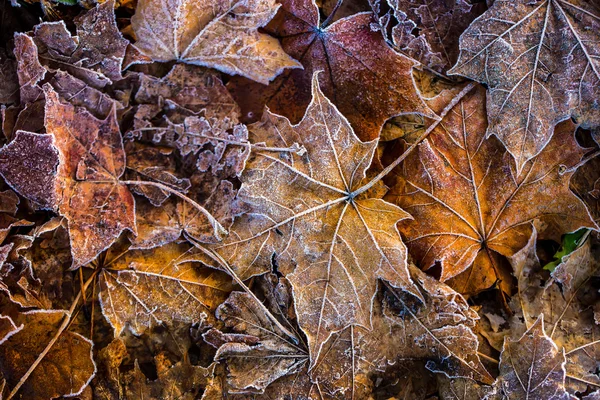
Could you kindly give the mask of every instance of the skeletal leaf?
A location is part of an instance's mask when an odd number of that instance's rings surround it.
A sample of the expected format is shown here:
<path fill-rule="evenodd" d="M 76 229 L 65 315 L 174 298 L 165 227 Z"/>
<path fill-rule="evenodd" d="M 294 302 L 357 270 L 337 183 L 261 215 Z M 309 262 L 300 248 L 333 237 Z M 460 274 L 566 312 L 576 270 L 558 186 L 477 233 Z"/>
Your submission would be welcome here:
<path fill-rule="evenodd" d="M 174 60 L 215 68 L 231 75 L 241 75 L 262 83 L 266 84 L 286 68 L 296 68 L 300 65 L 285 53 L 276 39 L 257 31 L 272 19 L 279 7 L 274 0 L 229 0 L 225 1 L 213 0 L 204 0 L 200 2 L 188 0 L 140 0 L 132 20 L 132 26 L 137 38 L 135 45 L 139 50 L 153 60 L 162 62 Z"/>
<path fill-rule="evenodd" d="M 43 400 L 63 396 L 73 396 L 79 394 L 85 388 L 96 373 L 96 368 L 92 358 L 92 342 L 86 338 L 76 333 L 65 331 L 60 336 L 17 393 L 19 397 L 35 400 Z M 19 314 L 15 321 L 16 326 L 23 325 L 21 329 L 5 339 L 0 345 L 0 369 L 9 389 L 13 388 L 48 344 L 58 329 L 67 312 L 60 310 L 36 310 Z"/>
<path fill-rule="evenodd" d="M 533 398 L 559 400 L 567 400 L 571 398 L 564 388 L 565 374 L 565 358 L 564 351 L 560 351 L 551 339 L 545 334 L 544 329 L 543 315 L 540 315 L 533 325 L 523 335 L 518 341 L 507 339 L 504 344 L 500 361 L 500 376 L 497 383 L 501 391 L 507 399 L 520 399 Z"/>
<path fill-rule="evenodd" d="M 300 327 L 307 334 L 312 363 L 318 358 L 322 345 L 333 333 L 354 324 L 370 327 L 372 301 L 379 277 L 410 292 L 414 290 L 406 266 L 406 251 L 395 227 L 396 221 L 409 217 L 402 209 L 380 199 L 357 196 L 355 191 L 361 188 L 376 145 L 375 141 L 363 143 L 354 134 L 351 127 L 334 106 L 321 92 L 315 75 L 313 79 L 313 99 L 303 120 L 296 126 L 284 118 L 266 111 L 262 122 L 249 128 L 257 140 L 271 147 L 285 148 L 296 142 L 305 147 L 306 153 L 301 156 L 297 153 L 257 151 L 248 163 L 238 196 L 248 206 L 248 212 L 234 222 L 228 239 L 222 244 L 213 247 L 231 266 L 234 272 L 243 280 L 271 269 L 272 256 L 293 286 Z"/>
<path fill-rule="evenodd" d="M 114 329 L 117 337 L 128 326 L 135 335 L 143 334 L 149 327 L 164 323 L 168 325 L 178 321 L 190 324 L 213 319 L 213 313 L 217 306 L 224 301 L 231 288 L 231 279 L 221 272 L 189 262 L 180 262 L 190 247 L 183 244 L 169 244 L 154 250 L 140 250 L 132 251 L 117 260 L 100 275 L 101 290 L 100 297 L 103 313 Z"/>
<path fill-rule="evenodd" d="M 294 123 L 298 123 L 302 118 L 311 99 L 311 80 L 314 73 L 320 70 L 319 83 L 324 93 L 350 122 L 356 133 L 363 141 L 377 138 L 385 121 L 393 116 L 409 113 L 415 113 L 435 117 L 425 105 L 415 89 L 412 73 L 414 62 L 390 49 L 379 31 L 371 29 L 373 18 L 371 13 L 360 13 L 340 20 L 326 27 L 320 19 L 318 7 L 314 0 L 284 0 L 277 16 L 265 29 L 281 39 L 284 50 L 302 63 L 304 69 L 288 70 L 266 87 L 235 78 L 229 86 L 241 107 L 245 117 L 252 120 L 261 114 L 266 104 L 272 112 L 288 117 Z"/>
<path fill-rule="evenodd" d="M 123 174 L 125 167 L 125 156 L 121 135 L 114 110 L 106 120 L 98 120 L 87 111 L 62 102 L 57 94 L 49 85 L 45 85 L 46 103 L 45 127 L 48 133 L 54 135 L 54 143 L 59 152 L 59 162 L 57 181 L 57 206 L 60 213 L 68 219 L 74 268 L 92 261 L 101 251 L 109 247 L 125 228 L 135 233 L 134 199 L 126 185 L 119 182 L 119 177 Z"/>
<path fill-rule="evenodd" d="M 497 138 L 485 138 L 486 123 L 482 88 L 477 88 L 458 103 L 415 152 L 410 154 L 397 172 L 397 180 L 387 197 L 411 214 L 414 220 L 400 222 L 399 227 L 411 252 L 423 269 L 430 269 L 438 260 L 442 266 L 441 279 L 445 281 L 458 275 L 473 265 L 473 277 L 480 282 L 471 286 L 467 293 L 475 293 L 492 285 L 498 279 L 506 281 L 506 274 L 499 269 L 498 254 L 510 256 L 526 245 L 531 233 L 531 220 L 539 218 L 554 228 L 543 234 L 543 238 L 552 238 L 552 232 L 571 232 L 583 227 L 595 227 L 585 206 L 569 189 L 569 180 L 573 172 L 562 172 L 580 161 L 584 151 L 575 141 L 573 123 L 565 122 L 558 127 L 554 139 L 535 159 L 525 165 L 522 175 L 517 175 L 513 161 Z"/>
<path fill-rule="evenodd" d="M 486 84 L 489 88 L 487 99 L 489 120 L 488 135 L 494 134 L 502 141 L 515 159 L 518 176 L 527 162 L 541 152 L 549 144 L 556 124 L 572 116 L 586 127 L 600 125 L 600 108 L 597 100 L 600 95 L 600 75 L 599 46 L 600 10 L 597 1 L 574 0 L 510 1 L 500 0 L 474 22 L 461 37 L 459 60 L 449 73 L 462 75 Z"/>

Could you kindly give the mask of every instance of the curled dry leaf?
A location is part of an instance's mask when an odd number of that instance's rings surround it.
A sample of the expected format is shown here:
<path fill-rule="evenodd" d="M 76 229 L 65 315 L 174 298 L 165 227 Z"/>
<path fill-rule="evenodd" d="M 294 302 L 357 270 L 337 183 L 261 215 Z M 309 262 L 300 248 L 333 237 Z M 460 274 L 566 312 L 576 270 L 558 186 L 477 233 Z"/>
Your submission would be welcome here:
<path fill-rule="evenodd" d="M 521 0 L 516 1 L 498 0 L 461 35 L 459 60 L 449 73 L 462 75 L 488 85 L 487 101 L 489 122 L 488 135 L 494 134 L 503 142 L 516 161 L 517 176 L 519 175 L 527 162 L 541 152 L 549 143 L 554 131 L 556 124 L 572 116 L 586 127 L 600 125 L 600 108 L 597 100 L 600 95 L 600 33 L 600 9 L 597 1 L 575 0 L 543 0 L 539 1 Z"/>
<path fill-rule="evenodd" d="M 37 367 L 33 371 L 17 393 L 17 397 L 35 400 L 43 400 L 63 396 L 72 396 L 81 393 L 95 374 L 97 368 L 92 360 L 92 342 L 84 337 L 76 333 L 66 331 L 61 334 Z M 13 388 L 38 357 L 54 336 L 68 312 L 60 310 L 36 310 L 19 314 L 14 323 L 22 328 L 3 340 L 0 345 L 0 369 L 9 389 Z"/>
<path fill-rule="evenodd" d="M 87 111 L 62 102 L 56 92 L 48 85 L 44 85 L 46 100 L 45 126 L 48 133 L 54 135 L 54 142 L 59 152 L 60 161 L 57 176 L 57 206 L 60 213 L 67 218 L 68 222 L 74 268 L 92 261 L 101 251 L 109 247 L 125 229 L 135 232 L 135 205 L 133 197 L 126 185 L 118 182 L 125 169 L 125 156 L 122 139 L 114 110 L 105 120 L 98 120 Z"/>
<path fill-rule="evenodd" d="M 229 393 L 242 392 L 263 392 L 268 385 L 283 376 L 293 374 L 297 372 L 308 363 L 308 352 L 297 337 L 290 337 L 288 333 L 279 329 L 256 304 L 256 300 L 247 293 L 233 292 L 229 297 L 217 310 L 217 317 L 225 323 L 226 327 L 232 330 L 234 334 L 222 334 L 224 343 L 218 348 L 215 360 L 226 361 L 228 370 L 228 383 L 230 387 Z M 212 336 L 217 336 L 217 332 L 209 331 L 205 338 Z M 261 363 L 257 369 L 257 361 Z"/>
<path fill-rule="evenodd" d="M 387 32 L 391 26 L 391 39 L 396 47 L 405 54 L 426 66 L 438 71 L 444 72 L 457 62 L 459 51 L 459 38 L 462 33 L 485 9 L 482 2 L 472 4 L 465 0 L 445 0 L 439 1 L 417 0 L 387 0 L 388 12 L 383 13 L 386 7 L 385 0 L 369 0 L 374 12 L 378 15 L 382 31 Z"/>
<path fill-rule="evenodd" d="M 499 266 L 499 254 L 509 257 L 526 245 L 531 233 L 531 221 L 539 218 L 556 228 L 548 231 L 571 232 L 583 227 L 596 227 L 584 204 L 569 190 L 569 180 L 573 172 L 563 172 L 579 162 L 584 153 L 574 138 L 574 125 L 568 121 L 558 126 L 555 136 L 543 152 L 525 166 L 521 175 L 517 175 L 513 160 L 496 138 L 485 138 L 486 124 L 483 96 L 485 91 L 479 87 L 457 103 L 417 150 L 409 155 L 397 173 L 397 179 L 386 199 L 392 200 L 412 215 L 414 219 L 400 222 L 399 229 L 405 238 L 411 252 L 423 269 L 430 269 L 438 260 L 442 266 L 441 279 L 445 281 L 458 275 L 473 265 L 473 269 L 455 283 L 460 292 L 475 293 L 491 286 L 498 280 L 510 282 L 510 278 Z M 541 237 L 558 239 L 546 233 Z"/>
<path fill-rule="evenodd" d="M 169 325 L 179 321 L 191 324 L 203 321 L 214 321 L 213 314 L 217 306 L 225 300 L 231 288 L 231 279 L 222 272 L 196 264 L 182 261 L 190 247 L 184 244 L 176 244 L 172 243 L 153 250 L 142 250 L 130 251 L 103 270 L 100 276 L 101 291 L 100 296 L 103 313 L 114 329 L 115 336 L 119 336 L 127 326 L 135 335 L 140 335 L 153 326 L 163 323 Z"/>
<path fill-rule="evenodd" d="M 248 212 L 234 222 L 229 237 L 224 243 L 213 247 L 242 280 L 270 270 L 273 258 L 293 286 L 300 326 L 307 335 L 313 366 L 320 353 L 322 345 L 333 333 L 354 324 L 370 327 L 372 302 L 379 278 L 387 280 L 393 286 L 415 291 L 406 266 L 406 251 L 395 226 L 397 221 L 409 216 L 399 208 L 378 198 L 367 198 L 366 194 L 357 197 L 376 146 L 376 141 L 363 143 L 356 137 L 349 124 L 330 101 L 320 92 L 316 74 L 312 83 L 313 99 L 303 120 L 296 126 L 284 118 L 265 111 L 263 121 L 249 128 L 257 140 L 271 147 L 285 148 L 296 142 L 306 148 L 306 153 L 256 151 L 248 164 L 238 196 L 247 204 Z"/>
<path fill-rule="evenodd" d="M 140 0 L 132 20 L 132 27 L 137 38 L 135 45 L 140 51 L 153 60 L 162 62 L 174 60 L 215 68 L 231 75 L 241 75 L 262 83 L 266 84 L 286 68 L 296 68 L 300 65 L 285 53 L 276 39 L 257 31 L 272 19 L 279 7 L 274 0 L 206 0 L 202 1 L 182 0 Z"/>
<path fill-rule="evenodd" d="M 521 312 L 526 326 L 530 326 L 538 315 L 543 314 L 547 336 L 561 348 L 564 348 L 566 356 L 567 388 L 571 393 L 584 392 L 589 388 L 600 387 L 600 378 L 597 372 L 600 367 L 600 326 L 595 320 L 593 305 L 600 301 L 600 294 L 594 284 L 594 280 L 600 277 L 600 264 L 598 260 L 598 243 L 588 238 L 583 246 L 563 258 L 563 260 L 552 273 L 548 281 L 536 254 L 536 236 L 535 231 L 527 246 L 510 259 L 519 282 L 518 286 L 519 290 L 513 301 L 513 307 L 517 313 Z M 512 329 L 518 333 L 519 325 L 515 324 Z"/>
<path fill-rule="evenodd" d="M 523 335 L 517 342 L 510 339 L 505 340 L 499 365 L 500 373 L 497 383 L 499 389 L 507 399 L 528 399 L 568 400 L 571 398 L 564 388 L 565 376 L 565 358 L 564 351 L 560 351 L 554 343 L 544 332 L 543 315 L 540 315 L 533 325 Z"/>
<path fill-rule="evenodd" d="M 323 26 L 315 0 L 284 0 L 277 17 L 264 29 L 281 39 L 284 50 L 302 63 L 304 70 L 288 70 L 266 88 L 240 79 L 235 79 L 229 85 L 245 116 L 260 116 L 266 104 L 272 112 L 288 117 L 294 124 L 301 120 L 311 99 L 311 80 L 315 71 L 325 71 L 319 75 L 320 86 L 325 94 L 350 122 L 358 136 L 363 140 L 371 140 L 377 138 L 385 121 L 393 116 L 408 113 L 417 113 L 435 118 L 416 92 L 412 74 L 414 62 L 390 49 L 379 31 L 371 30 L 372 13 L 361 13 L 340 20 L 328 26 Z"/>

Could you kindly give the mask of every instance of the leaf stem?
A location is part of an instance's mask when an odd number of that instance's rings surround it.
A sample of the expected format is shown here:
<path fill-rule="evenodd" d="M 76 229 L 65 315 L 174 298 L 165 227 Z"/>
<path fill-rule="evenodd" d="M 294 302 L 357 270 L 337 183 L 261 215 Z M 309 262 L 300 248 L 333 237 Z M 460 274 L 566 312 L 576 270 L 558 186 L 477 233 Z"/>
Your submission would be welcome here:
<path fill-rule="evenodd" d="M 148 181 L 140 181 L 127 180 L 119 182 L 121 183 L 129 185 L 139 185 L 152 186 L 158 188 L 176 196 L 187 202 L 195 208 L 204 215 L 206 216 L 214 230 L 214 236 L 220 241 L 223 237 L 227 235 L 227 231 L 225 229 L 208 211 L 195 201 L 182 193 L 166 185 L 162 184 L 158 182 Z"/>
<path fill-rule="evenodd" d="M 7 397 L 6 400 L 9 400 L 14 397 L 33 372 L 51 349 L 64 331 L 70 323 L 74 311 L 78 303 L 82 296 L 82 292 L 86 291 L 89 286 L 93 281 L 98 271 L 97 269 L 84 284 L 81 289 L 81 290 L 77 295 L 70 308 L 66 313 L 60 326 L 50 341 L 34 362 L 29 368 L 25 374 L 21 377 L 19 381 Z"/>
<path fill-rule="evenodd" d="M 437 126 L 441 123 L 443 119 L 476 85 L 476 82 L 470 82 L 452 100 L 442 111 L 439 115 L 439 119 L 435 120 L 427 129 L 405 152 L 369 182 L 365 185 L 353 192 L 350 196 L 355 197 L 367 191 L 388 174 L 406 158 Z"/>

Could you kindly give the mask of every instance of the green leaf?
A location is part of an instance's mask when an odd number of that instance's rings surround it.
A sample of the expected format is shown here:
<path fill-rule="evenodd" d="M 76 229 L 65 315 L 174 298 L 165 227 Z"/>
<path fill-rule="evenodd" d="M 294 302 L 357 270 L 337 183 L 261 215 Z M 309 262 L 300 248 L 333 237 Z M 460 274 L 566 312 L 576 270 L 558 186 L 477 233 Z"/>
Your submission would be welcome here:
<path fill-rule="evenodd" d="M 543 268 L 552 272 L 553 272 L 558 265 L 562 262 L 563 257 L 567 256 L 577 249 L 586 239 L 590 230 L 585 228 L 583 228 L 577 231 L 563 235 L 562 244 L 559 250 L 553 256 L 554 260 L 546 264 Z"/>

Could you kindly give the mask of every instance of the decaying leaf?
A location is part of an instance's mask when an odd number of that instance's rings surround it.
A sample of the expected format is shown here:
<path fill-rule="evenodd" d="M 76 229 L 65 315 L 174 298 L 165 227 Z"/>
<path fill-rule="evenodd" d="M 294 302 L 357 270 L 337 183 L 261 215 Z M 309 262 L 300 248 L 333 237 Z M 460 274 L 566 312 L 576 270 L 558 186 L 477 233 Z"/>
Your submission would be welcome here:
<path fill-rule="evenodd" d="M 19 397 L 35 400 L 44 400 L 61 396 L 71 396 L 79 394 L 88 384 L 95 374 L 96 368 L 92 358 L 92 342 L 86 338 L 76 333 L 64 331 L 17 393 Z M 0 369 L 9 389 L 13 388 L 49 343 L 57 331 L 67 313 L 61 310 L 36 310 L 19 314 L 15 321 L 15 325 L 23 327 L 0 343 Z"/>
<path fill-rule="evenodd" d="M 395 227 L 396 221 L 409 217 L 402 209 L 380 199 L 355 195 L 361 186 L 375 149 L 376 141 L 363 143 L 354 134 L 349 124 L 332 103 L 320 92 L 316 74 L 312 83 L 313 99 L 303 120 L 296 126 L 284 118 L 265 111 L 262 122 L 249 127 L 257 142 L 263 142 L 270 147 L 285 148 L 294 143 L 303 145 L 307 152 L 301 156 L 294 152 L 277 152 L 257 151 L 248 163 L 238 196 L 248 205 L 249 211 L 233 224 L 229 238 L 222 244 L 214 247 L 242 280 L 271 269 L 272 257 L 292 284 L 302 330 L 307 334 L 312 364 L 318 358 L 322 345 L 333 333 L 354 324 L 369 328 L 372 303 L 379 277 L 394 286 L 414 291 L 406 266 L 406 251 Z"/>
<path fill-rule="evenodd" d="M 485 10 L 483 2 L 472 4 L 465 0 L 445 0 L 439 1 L 417 0 L 386 0 L 390 10 L 384 13 L 386 7 L 385 0 L 368 0 L 378 16 L 383 32 L 387 32 L 391 26 L 391 40 L 402 52 L 434 70 L 445 71 L 457 62 L 459 50 L 458 41 L 461 34 L 470 24 L 477 17 Z"/>
<path fill-rule="evenodd" d="M 328 26 L 324 25 L 325 21 L 320 21 L 319 10 L 314 0 L 284 0 L 277 17 L 264 29 L 281 39 L 284 50 L 302 63 L 304 70 L 288 70 L 267 87 L 252 84 L 243 80 L 234 80 L 230 87 L 245 116 L 260 116 L 266 103 L 272 112 L 288 117 L 294 124 L 301 120 L 311 99 L 311 80 L 315 71 L 325 71 L 319 75 L 320 86 L 325 94 L 350 122 L 358 136 L 363 140 L 371 140 L 377 138 L 384 123 L 389 118 L 400 114 L 415 113 L 435 118 L 417 94 L 411 72 L 414 62 L 389 48 L 379 31 L 371 30 L 372 13 L 360 13 L 340 20 Z"/>
<path fill-rule="evenodd" d="M 217 306 L 223 302 L 231 289 L 231 280 L 224 273 L 191 262 L 183 261 L 190 246 L 182 244 L 169 244 L 154 250 L 141 250 L 131 251 L 113 263 L 103 271 L 100 277 L 101 288 L 100 295 L 103 313 L 114 329 L 115 336 L 119 336 L 127 326 L 133 333 L 139 335 L 152 326 L 164 323 L 168 325 L 180 321 L 191 324 L 214 319 L 213 314 Z"/>
<path fill-rule="evenodd" d="M 480 86 L 458 103 L 414 153 L 410 154 L 397 174 L 397 181 L 387 197 L 412 215 L 414 219 L 401 222 L 399 226 L 413 255 L 423 269 L 429 269 L 439 260 L 442 268 L 441 277 L 443 281 L 455 277 L 473 265 L 472 282 L 460 285 L 459 291 L 474 293 L 489 287 L 497 281 L 507 279 L 500 270 L 496 253 L 509 257 L 526 245 L 531 233 L 531 220 L 539 218 L 555 228 L 544 234 L 543 238 L 552 238 L 550 232 L 571 232 L 583 227 L 595 227 L 585 206 L 569 189 L 569 182 L 572 172 L 563 173 L 565 169 L 578 163 L 584 153 L 575 140 L 573 123 L 565 122 L 558 126 L 553 140 L 535 159 L 525 165 L 522 175 L 517 175 L 512 159 L 497 138 L 485 138 L 486 124 L 483 96 L 484 90 Z"/>
<path fill-rule="evenodd" d="M 566 356 L 567 387 L 571 393 L 585 392 L 589 386 L 592 388 L 600 386 L 600 377 L 597 372 L 600 367 L 600 325 L 596 322 L 593 307 L 600 299 L 600 294 L 594 284 L 594 279 L 600 278 L 600 266 L 596 255 L 598 251 L 597 243 L 590 238 L 583 246 L 564 258 L 547 280 L 536 254 L 536 235 L 534 234 L 526 247 L 519 252 L 511 259 L 519 284 L 519 294 L 515 296 L 513 308 L 522 315 L 526 326 L 530 326 L 538 315 L 544 314 L 545 330 L 546 334 L 560 349 L 564 348 Z M 520 326 L 514 325 L 513 330 L 518 333 Z"/>
<path fill-rule="evenodd" d="M 497 385 L 507 399 L 525 399 L 530 398 L 560 400 L 567 400 L 571 398 L 564 388 L 565 374 L 565 356 L 545 333 L 544 328 L 543 315 L 540 315 L 533 325 L 523 335 L 518 341 L 507 339 L 504 344 L 500 361 L 500 375 Z"/>
<path fill-rule="evenodd" d="M 49 86 L 45 84 L 46 106 L 45 122 L 47 133 L 54 135 L 54 143 L 59 152 L 59 162 L 57 182 L 57 206 L 60 213 L 68 219 L 74 268 L 93 260 L 102 251 L 109 247 L 124 230 L 136 231 L 135 224 L 134 199 L 126 185 L 118 182 L 125 169 L 125 156 L 121 135 L 114 110 L 106 120 L 98 120 L 87 111 L 62 102 L 56 92 Z"/>
<path fill-rule="evenodd" d="M 140 51 L 154 60 L 163 62 L 174 60 L 215 68 L 231 75 L 241 75 L 262 83 L 266 84 L 286 68 L 296 68 L 300 65 L 284 52 L 277 40 L 263 33 L 259 33 L 258 29 L 268 23 L 276 13 L 279 7 L 274 0 L 232 0 L 222 1 L 214 0 L 198 2 L 187 0 L 140 0 L 132 20 L 132 26 L 137 38 L 135 45 Z"/>
<path fill-rule="evenodd" d="M 228 382 L 231 388 L 229 393 L 253 391 L 263 392 L 267 386 L 280 377 L 298 372 L 304 366 L 308 363 L 308 352 L 300 343 L 299 337 L 289 337 L 288 333 L 281 330 L 270 320 L 258 306 L 255 299 L 246 293 L 233 292 L 229 297 L 217 310 L 217 315 L 234 334 L 223 334 L 223 343 L 218 349 L 215 360 L 227 360 L 228 374 Z M 257 369 L 257 360 L 261 365 Z"/>
<path fill-rule="evenodd" d="M 600 95 L 600 76 L 599 45 L 600 9 L 597 1 L 573 0 L 512 1 L 500 0 L 494 2 L 490 9 L 475 21 L 461 37 L 460 46 L 461 51 L 459 60 L 449 73 L 465 76 L 488 85 L 487 101 L 489 122 L 488 135 L 494 134 L 502 141 L 515 159 L 518 176 L 527 162 L 541 152 L 551 140 L 556 124 L 572 116 L 585 126 L 596 126 L 600 124 L 600 107 L 597 100 Z"/>

